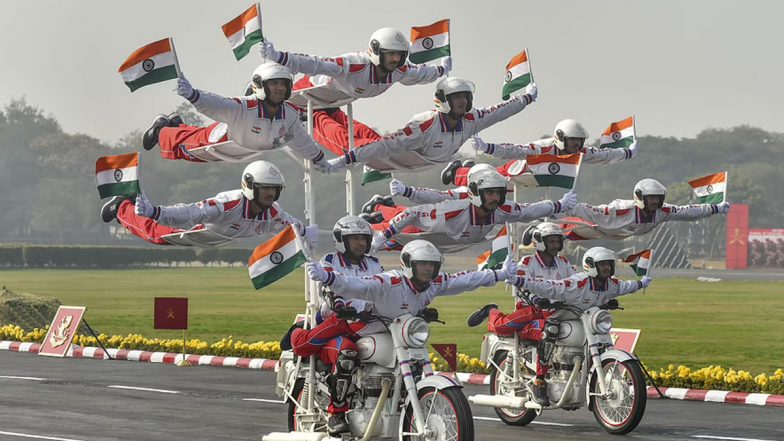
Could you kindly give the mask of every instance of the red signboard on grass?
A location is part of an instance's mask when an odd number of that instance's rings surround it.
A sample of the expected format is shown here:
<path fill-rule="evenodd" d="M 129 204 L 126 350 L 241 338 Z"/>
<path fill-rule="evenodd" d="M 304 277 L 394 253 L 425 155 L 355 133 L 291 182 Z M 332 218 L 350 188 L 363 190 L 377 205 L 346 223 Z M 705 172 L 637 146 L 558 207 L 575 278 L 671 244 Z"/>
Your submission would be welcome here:
<path fill-rule="evenodd" d="M 184 330 L 188 328 L 188 298 L 156 297 L 154 300 L 154 329 Z"/>

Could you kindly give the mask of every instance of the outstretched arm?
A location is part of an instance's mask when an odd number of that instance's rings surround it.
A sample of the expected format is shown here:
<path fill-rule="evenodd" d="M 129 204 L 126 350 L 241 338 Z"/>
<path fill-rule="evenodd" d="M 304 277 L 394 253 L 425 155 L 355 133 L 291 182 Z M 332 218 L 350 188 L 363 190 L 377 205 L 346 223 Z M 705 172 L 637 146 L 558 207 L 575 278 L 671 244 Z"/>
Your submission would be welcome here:
<path fill-rule="evenodd" d="M 302 73 L 308 75 L 325 75 L 333 77 L 347 71 L 348 63 L 344 58 L 340 57 L 334 58 L 322 57 L 286 52 L 277 51 L 271 41 L 265 39 L 260 46 L 260 53 L 265 60 L 271 61 L 286 66 L 294 73 Z"/>

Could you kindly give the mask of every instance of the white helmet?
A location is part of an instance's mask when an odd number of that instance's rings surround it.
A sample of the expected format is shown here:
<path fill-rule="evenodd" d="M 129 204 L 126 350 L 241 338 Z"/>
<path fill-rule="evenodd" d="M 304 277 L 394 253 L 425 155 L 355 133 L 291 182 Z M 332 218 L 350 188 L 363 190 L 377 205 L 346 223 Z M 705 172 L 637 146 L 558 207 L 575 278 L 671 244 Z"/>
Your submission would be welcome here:
<path fill-rule="evenodd" d="M 406 62 L 410 45 L 408 40 L 403 33 L 396 29 L 388 27 L 384 27 L 376 31 L 371 35 L 369 43 L 369 52 L 372 63 L 377 66 L 383 66 L 384 51 L 396 51 L 404 53 L 397 67 L 402 67 Z"/>
<path fill-rule="evenodd" d="M 467 173 L 467 178 L 470 182 L 471 176 L 483 170 L 492 170 L 496 168 L 490 164 L 484 163 L 479 163 L 481 164 L 476 164 L 470 167 Z"/>
<path fill-rule="evenodd" d="M 560 252 L 563 248 L 563 244 L 564 236 L 562 228 L 557 224 L 549 222 L 544 222 L 537 225 L 532 234 L 531 239 L 531 244 L 539 251 L 545 251 L 546 247 L 544 238 L 555 235 L 561 237 L 561 244 L 558 250 Z"/>
<path fill-rule="evenodd" d="M 288 80 L 287 92 L 284 98 L 286 100 L 290 98 L 292 89 L 293 76 L 291 72 L 287 67 L 277 63 L 269 62 L 260 65 L 255 69 L 252 77 L 251 86 L 253 93 L 258 99 L 263 100 L 267 97 L 267 89 L 265 82 L 272 79 L 283 79 Z"/>
<path fill-rule="evenodd" d="M 645 209 L 645 202 L 644 200 L 645 196 L 658 195 L 662 196 L 662 205 L 666 197 L 667 191 L 666 187 L 655 179 L 646 178 L 639 181 L 634 188 L 633 197 L 635 205 L 641 209 Z"/>
<path fill-rule="evenodd" d="M 598 273 L 596 267 L 597 263 L 605 261 L 612 261 L 612 270 L 610 276 L 614 275 L 616 256 L 613 251 L 603 247 L 594 247 L 588 250 L 587 250 L 583 257 L 583 268 L 590 277 L 596 277 Z"/>
<path fill-rule="evenodd" d="M 588 138 L 588 133 L 578 121 L 574 119 L 564 119 L 555 126 L 554 132 L 555 144 L 558 150 L 564 150 L 566 138 L 581 138 L 584 140 Z"/>
<path fill-rule="evenodd" d="M 496 169 L 492 168 L 488 170 L 481 170 L 472 174 L 468 178 L 468 191 L 469 199 L 473 205 L 479 207 L 483 205 L 484 201 L 484 197 L 481 190 L 495 188 L 502 188 L 503 190 L 499 205 L 503 205 L 505 201 L 507 186 L 507 180 Z"/>
<path fill-rule="evenodd" d="M 409 279 L 414 278 L 414 273 L 413 264 L 417 262 L 432 262 L 436 264 L 435 270 L 433 276 L 434 280 L 437 276 L 443 261 L 443 257 L 440 251 L 431 243 L 425 240 L 413 240 L 405 245 L 401 252 L 400 258 L 401 268 L 404 275 Z"/>
<path fill-rule="evenodd" d="M 461 92 L 468 92 L 469 96 L 466 111 L 471 111 L 473 95 L 475 91 L 475 86 L 473 82 L 461 78 L 453 77 L 445 77 L 438 82 L 436 86 L 435 97 L 434 101 L 435 107 L 439 112 L 447 114 L 452 110 L 447 98 L 450 94 Z"/>
<path fill-rule="evenodd" d="M 244 169 L 241 181 L 241 186 L 243 194 L 247 199 L 251 200 L 255 199 L 255 188 L 262 186 L 278 186 L 275 201 L 279 198 L 282 190 L 285 186 L 285 181 L 283 175 L 275 165 L 267 161 L 259 160 L 251 163 Z"/>
<path fill-rule="evenodd" d="M 333 228 L 333 239 L 336 250 L 342 253 L 346 253 L 346 250 L 344 238 L 351 235 L 363 235 L 367 236 L 367 246 L 364 253 L 369 253 L 371 245 L 371 241 L 373 236 L 373 230 L 370 224 L 357 216 L 344 216 L 337 221 Z"/>

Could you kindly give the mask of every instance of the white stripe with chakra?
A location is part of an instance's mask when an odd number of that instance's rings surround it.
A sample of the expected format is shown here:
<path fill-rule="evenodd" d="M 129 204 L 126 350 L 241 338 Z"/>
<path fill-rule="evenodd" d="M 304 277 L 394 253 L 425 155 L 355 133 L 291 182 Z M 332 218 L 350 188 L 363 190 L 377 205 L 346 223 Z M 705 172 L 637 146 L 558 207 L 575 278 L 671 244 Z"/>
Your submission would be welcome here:
<path fill-rule="evenodd" d="M 695 188 L 694 190 L 696 197 L 703 197 L 726 192 L 726 182 L 719 182 Z"/>
<path fill-rule="evenodd" d="M 300 250 L 300 249 L 295 238 L 288 243 L 260 259 L 251 266 L 249 272 L 252 279 L 257 277 L 275 268 L 282 263 L 296 255 Z M 274 260 L 272 257 L 273 255 L 277 256 Z"/>
<path fill-rule="evenodd" d="M 124 82 L 131 82 L 140 78 L 150 73 L 150 71 L 155 70 L 169 66 L 174 66 L 176 63 L 176 58 L 174 52 L 170 51 L 154 55 L 136 64 L 121 72 L 121 76 Z M 152 60 L 153 64 L 152 68 L 145 70 L 143 66 L 148 60 Z"/>
<path fill-rule="evenodd" d="M 630 125 L 630 127 L 623 129 L 619 132 L 614 132 L 609 135 L 602 134 L 600 141 L 600 145 L 609 144 L 619 141 L 619 140 L 634 137 L 634 127 Z"/>
<path fill-rule="evenodd" d="M 568 163 L 546 162 L 547 163 L 533 164 L 528 164 L 531 170 L 534 175 L 546 175 L 559 176 L 576 177 L 578 172 L 578 165 Z"/>
<path fill-rule="evenodd" d="M 96 174 L 96 181 L 98 186 L 109 184 L 137 181 L 138 179 L 138 166 L 134 166 L 120 169 L 112 169 L 104 170 Z"/>
<path fill-rule="evenodd" d="M 232 49 L 235 49 L 240 46 L 245 42 L 246 36 L 252 33 L 261 29 L 258 16 L 257 16 L 252 19 L 244 24 L 244 28 L 227 37 Z"/>
<path fill-rule="evenodd" d="M 447 31 L 446 33 L 438 34 L 422 37 L 421 37 L 412 43 L 410 51 L 412 53 L 418 53 L 440 48 L 449 45 L 449 35 Z"/>
<path fill-rule="evenodd" d="M 641 269 L 645 269 L 645 270 L 649 269 L 650 262 L 648 258 L 642 257 L 640 257 L 637 263 L 637 267 Z"/>
<path fill-rule="evenodd" d="M 528 61 L 526 61 L 518 64 L 510 68 L 508 72 L 512 73 L 510 78 L 507 73 L 507 78 L 511 81 L 517 78 L 525 75 L 530 73 L 530 69 Z"/>
<path fill-rule="evenodd" d="M 495 238 L 492 243 L 491 248 L 493 254 L 500 250 L 508 248 L 509 243 L 508 238 L 508 234 Z"/>

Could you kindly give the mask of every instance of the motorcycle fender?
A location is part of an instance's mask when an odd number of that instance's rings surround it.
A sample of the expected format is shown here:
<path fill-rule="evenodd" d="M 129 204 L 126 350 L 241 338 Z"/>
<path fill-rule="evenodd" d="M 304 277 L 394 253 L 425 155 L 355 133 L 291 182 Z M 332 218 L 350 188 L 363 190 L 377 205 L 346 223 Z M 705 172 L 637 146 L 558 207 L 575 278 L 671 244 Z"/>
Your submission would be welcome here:
<path fill-rule="evenodd" d="M 515 349 L 514 341 L 514 337 L 499 337 L 498 335 L 491 333 L 487 333 L 483 342 L 482 347 L 481 360 L 489 364 L 489 361 L 493 359 L 496 353 L 501 350 L 511 351 Z"/>

